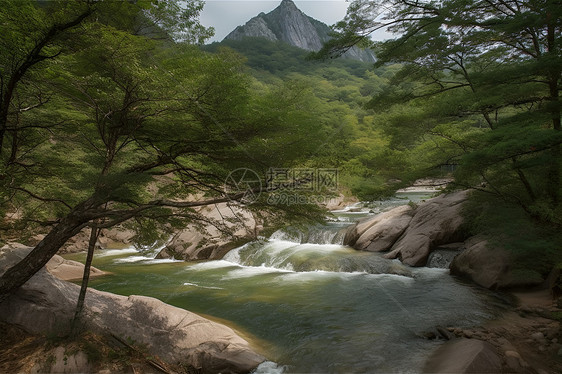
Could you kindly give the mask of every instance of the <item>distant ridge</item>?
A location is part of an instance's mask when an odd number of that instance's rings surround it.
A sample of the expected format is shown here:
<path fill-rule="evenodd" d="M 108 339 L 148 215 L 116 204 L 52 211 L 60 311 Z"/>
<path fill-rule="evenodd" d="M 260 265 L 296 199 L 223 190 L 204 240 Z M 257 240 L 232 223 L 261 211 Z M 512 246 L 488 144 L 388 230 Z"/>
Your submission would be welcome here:
<path fill-rule="evenodd" d="M 229 34 L 224 39 L 240 40 L 249 37 L 259 37 L 274 41 L 282 41 L 291 45 L 310 51 L 319 51 L 322 47 L 323 43 L 331 38 L 329 34 L 331 30 L 329 26 L 303 13 L 295 4 L 292 0 L 283 0 L 279 6 L 267 14 L 263 12 L 249 20 L 245 25 L 239 26 Z M 354 47 L 344 54 L 345 57 L 366 62 L 375 62 L 374 54 L 370 51 Z"/>

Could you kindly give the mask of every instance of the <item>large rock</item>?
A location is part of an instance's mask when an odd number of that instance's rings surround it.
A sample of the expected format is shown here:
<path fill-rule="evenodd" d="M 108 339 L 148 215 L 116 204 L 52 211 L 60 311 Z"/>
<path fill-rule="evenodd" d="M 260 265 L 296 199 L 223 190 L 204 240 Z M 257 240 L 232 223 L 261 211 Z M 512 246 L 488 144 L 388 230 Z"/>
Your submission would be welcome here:
<path fill-rule="evenodd" d="M 484 237 L 476 236 L 466 241 L 465 244 L 466 249 L 453 259 L 450 268 L 450 274 L 469 279 L 483 287 L 491 289 L 501 289 L 519 287 L 537 286 L 543 283 L 543 279 L 540 274 L 531 271 L 517 270 L 514 267 L 513 257 L 507 250 L 491 245 Z"/>
<path fill-rule="evenodd" d="M 344 239 L 344 245 L 350 245 L 359 250 L 376 251 L 378 252 L 390 249 L 406 229 L 411 221 L 414 213 L 412 207 L 406 205 L 398 207 L 365 220 L 361 221 L 348 230 Z"/>
<path fill-rule="evenodd" d="M 436 197 L 425 202 L 414 208 L 405 205 L 360 222 L 350 228 L 346 234 L 344 243 L 360 250 L 377 251 L 391 251 L 384 256 L 391 259 L 398 258 L 404 263 L 411 266 L 422 266 L 426 265 L 429 254 L 435 247 L 465 240 L 465 235 L 462 229 L 463 219 L 460 211 L 463 203 L 468 197 L 468 191 L 462 191 Z"/>
<path fill-rule="evenodd" d="M 134 240 L 135 232 L 120 226 L 102 230 L 96 243 L 96 248 L 99 249 L 123 248 L 132 244 Z M 62 254 L 83 252 L 87 251 L 90 237 L 90 228 L 85 228 L 65 243 L 58 252 Z M 46 235 L 44 234 L 36 234 L 26 241 L 26 244 L 33 246 L 37 245 Z"/>
<path fill-rule="evenodd" d="M 345 196 L 344 194 L 340 194 L 337 196 L 335 196 L 326 201 L 322 203 L 320 203 L 320 205 L 331 211 L 336 210 L 341 210 L 345 208 L 347 206 L 358 202 L 357 198 L 353 197 Z"/>
<path fill-rule="evenodd" d="M 58 255 L 54 255 L 45 266 L 47 271 L 59 279 L 68 281 L 75 280 L 79 280 L 83 278 L 84 266 L 82 263 L 75 261 L 65 259 Z M 19 256 L 25 256 L 34 248 L 18 243 L 11 242 L 0 248 L 0 256 L 8 252 L 15 251 L 19 252 Z M 90 278 L 93 278 L 109 274 L 101 270 L 91 266 L 90 271 Z"/>
<path fill-rule="evenodd" d="M 223 203 L 200 209 L 198 213 L 205 217 L 206 225 L 190 225 L 175 235 L 158 255 L 157 258 L 173 258 L 185 260 L 219 259 L 232 249 L 256 238 L 259 232 L 260 227 L 250 212 L 237 206 L 232 206 Z"/>
<path fill-rule="evenodd" d="M 85 317 L 85 327 L 98 333 L 105 334 L 110 333 L 135 343 L 145 345 L 150 353 L 159 356 L 170 363 L 191 366 L 204 372 L 219 373 L 250 372 L 266 359 L 254 352 L 247 342 L 226 326 L 213 322 L 188 311 L 168 305 L 156 299 L 142 296 L 121 296 L 95 290 L 90 288 L 86 296 L 84 309 Z M 43 268 L 15 293 L 0 304 L 0 320 L 17 325 L 31 333 L 51 334 L 57 335 L 68 327 L 73 315 L 80 288 L 72 283 L 58 280 Z M 0 259 L 0 274 L 25 256 L 25 251 L 10 250 L 3 253 Z"/>
<path fill-rule="evenodd" d="M 58 255 L 55 255 L 46 265 L 47 271 L 59 279 L 69 281 L 74 280 L 78 280 L 83 279 L 84 265 L 79 262 L 65 259 Z M 92 266 L 90 268 L 90 279 L 93 278 L 109 274 L 109 273 L 103 271 Z"/>
<path fill-rule="evenodd" d="M 470 373 L 498 373 L 502 372 L 502 362 L 495 349 L 490 343 L 481 340 L 473 339 L 456 339 L 448 342 L 439 347 L 432 355 L 427 362 L 423 371 L 426 373 L 453 373 L 457 374 Z"/>
<path fill-rule="evenodd" d="M 394 259 L 399 258 L 402 262 L 411 266 L 424 266 L 432 249 L 440 245 L 462 241 L 467 238 L 461 229 L 463 222 L 463 218 L 461 214 L 462 203 L 468 198 L 468 191 L 461 191 L 452 194 L 442 195 L 427 201 L 418 206 L 412 219 L 403 235 L 385 257 Z"/>

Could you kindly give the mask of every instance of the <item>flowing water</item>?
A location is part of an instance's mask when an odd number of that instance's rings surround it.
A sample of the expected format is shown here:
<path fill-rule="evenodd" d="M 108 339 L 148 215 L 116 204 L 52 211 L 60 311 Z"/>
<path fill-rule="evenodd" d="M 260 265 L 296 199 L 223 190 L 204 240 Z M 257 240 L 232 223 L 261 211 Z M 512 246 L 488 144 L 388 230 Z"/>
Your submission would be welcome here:
<path fill-rule="evenodd" d="M 141 254 L 133 249 L 98 252 L 93 265 L 114 274 L 89 282 L 97 289 L 125 295 L 140 294 L 155 297 L 170 304 L 222 320 L 247 333 L 255 348 L 275 363 L 266 363 L 259 368 L 260 372 L 338 373 L 393 372 L 418 372 L 427 356 L 440 342 L 423 339 L 423 333 L 435 330 L 436 326 L 473 326 L 493 317 L 502 309 L 502 300 L 496 295 L 460 282 L 448 275 L 448 270 L 423 268 L 413 269 L 375 253 L 359 252 L 340 244 L 344 228 L 359 217 L 375 213 L 405 201 L 396 199 L 352 212 L 348 210 L 339 212 L 324 226 L 311 228 L 303 233 L 287 231 L 275 233 L 271 238 L 251 243 L 231 251 L 222 260 L 196 263 L 170 260 L 155 260 L 153 255 Z"/>

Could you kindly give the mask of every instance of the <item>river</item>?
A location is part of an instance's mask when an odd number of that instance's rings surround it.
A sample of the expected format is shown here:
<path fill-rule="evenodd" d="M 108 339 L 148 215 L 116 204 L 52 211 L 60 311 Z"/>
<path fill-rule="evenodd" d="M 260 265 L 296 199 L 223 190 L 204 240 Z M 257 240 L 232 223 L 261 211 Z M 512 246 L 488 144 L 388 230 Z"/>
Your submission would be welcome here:
<path fill-rule="evenodd" d="M 98 251 L 93 265 L 114 274 L 93 280 L 89 284 L 96 289 L 124 295 L 137 294 L 155 297 L 167 303 L 220 320 L 250 337 L 255 349 L 273 361 L 262 365 L 259 372 L 316 373 L 362 373 L 419 372 L 426 358 L 443 341 L 423 339 L 423 334 L 440 326 L 467 327 L 477 325 L 496 316 L 503 308 L 504 302 L 501 296 L 454 279 L 445 269 L 410 268 L 395 260 L 384 259 L 380 254 L 356 251 L 340 244 L 343 230 L 357 219 L 412 200 L 417 201 L 427 196 L 423 194 L 406 194 L 400 198 L 378 202 L 360 212 L 339 211 L 323 226 L 312 227 L 308 232 L 299 234 L 278 232 L 268 239 L 253 242 L 229 252 L 222 260 L 197 263 L 154 259 L 154 254 L 140 253 L 133 249 Z M 85 255 L 72 255 L 73 259 L 82 259 Z"/>

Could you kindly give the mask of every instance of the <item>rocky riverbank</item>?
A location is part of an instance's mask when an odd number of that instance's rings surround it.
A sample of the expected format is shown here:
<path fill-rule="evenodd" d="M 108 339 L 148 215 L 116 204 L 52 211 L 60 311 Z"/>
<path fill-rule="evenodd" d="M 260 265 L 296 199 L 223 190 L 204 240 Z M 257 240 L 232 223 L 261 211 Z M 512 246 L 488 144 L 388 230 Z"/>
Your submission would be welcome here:
<path fill-rule="evenodd" d="M 486 288 L 493 289 L 508 289 L 518 287 L 533 287 L 542 285 L 546 280 L 546 275 L 527 270 L 522 271 L 515 265 L 513 257 L 508 251 L 493 244 L 481 235 L 472 236 L 465 227 L 462 213 L 463 205 L 469 197 L 469 191 L 460 191 L 441 195 L 418 204 L 411 204 L 397 207 L 381 214 L 360 221 L 348 229 L 343 243 L 359 250 L 383 252 L 385 257 L 392 259 L 397 258 L 405 264 L 412 266 L 434 266 L 450 268 L 451 274 L 468 279 Z"/>
<path fill-rule="evenodd" d="M 500 317 L 481 326 L 465 329 L 451 326 L 429 334 L 431 338 L 440 337 L 449 340 L 437 349 L 428 360 L 424 368 L 425 373 L 514 373 L 545 374 L 562 372 L 562 333 L 560 321 L 562 309 L 555 305 L 549 291 L 534 291 L 516 292 L 517 306 L 507 311 Z"/>
<path fill-rule="evenodd" d="M 95 290 L 89 289 L 85 300 L 83 329 L 103 337 L 112 337 L 126 344 L 143 347 L 149 355 L 156 356 L 165 362 L 178 367 L 190 368 L 196 372 L 223 373 L 238 373 L 249 372 L 266 359 L 253 351 L 248 343 L 228 327 L 214 322 L 182 309 L 171 306 L 153 298 L 141 296 L 121 296 Z M 26 333 L 47 336 L 67 336 L 79 292 L 79 286 L 56 278 L 44 268 L 34 276 L 14 294 L 0 304 L 0 322 L 22 328 Z M 0 274 L 25 256 L 30 249 L 21 246 L 9 247 L 4 246 L 0 255 Z M 75 275 L 63 274 L 60 264 L 54 268 L 61 278 L 73 278 Z M 84 364 L 82 355 L 79 361 Z"/>
<path fill-rule="evenodd" d="M 467 279 L 487 289 L 512 291 L 517 300 L 516 305 L 497 319 L 479 327 L 464 330 L 454 326 L 437 328 L 435 332 L 428 332 L 424 337 L 430 339 L 442 338 L 449 341 L 436 350 L 427 362 L 424 371 L 430 373 L 547 373 L 562 372 L 562 333 L 561 329 L 562 309 L 550 289 L 555 282 L 560 273 L 552 273 L 548 276 L 527 270 L 523 271 L 517 266 L 511 253 L 479 235 L 470 236 L 464 225 L 462 208 L 469 196 L 468 191 L 460 191 L 427 200 L 418 205 L 412 204 L 401 206 L 361 221 L 348 229 L 344 243 L 359 250 L 385 252 L 386 258 L 396 258 L 411 266 L 437 266 L 450 268 L 451 275 Z"/>
<path fill-rule="evenodd" d="M 170 235 L 169 239 L 161 243 L 154 243 L 161 249 L 156 258 L 174 258 L 180 260 L 210 260 L 222 258 L 229 250 L 255 239 L 263 229 L 262 225 L 252 212 L 242 207 L 225 203 L 221 203 L 211 206 L 197 208 L 195 214 L 199 216 L 200 220 L 174 232 Z M 102 230 L 96 244 L 96 249 L 120 249 L 136 245 L 136 232 L 122 225 L 111 228 Z M 86 228 L 68 240 L 59 250 L 59 254 L 77 253 L 87 251 L 90 232 L 90 228 Z M 28 246 L 35 246 L 45 237 L 45 233 L 39 233 L 26 238 L 12 237 L 6 241 L 21 242 Z M 344 198 L 342 196 L 334 200 L 335 204 L 343 204 Z"/>

